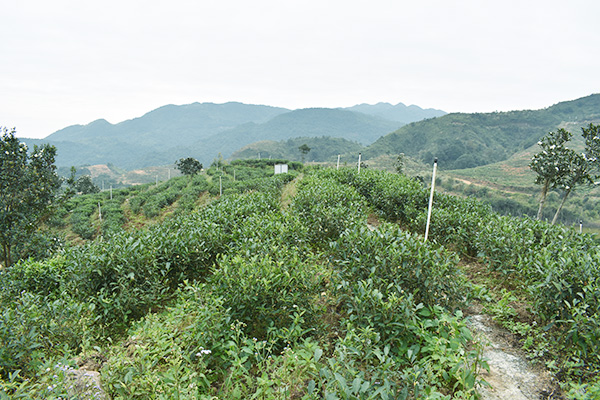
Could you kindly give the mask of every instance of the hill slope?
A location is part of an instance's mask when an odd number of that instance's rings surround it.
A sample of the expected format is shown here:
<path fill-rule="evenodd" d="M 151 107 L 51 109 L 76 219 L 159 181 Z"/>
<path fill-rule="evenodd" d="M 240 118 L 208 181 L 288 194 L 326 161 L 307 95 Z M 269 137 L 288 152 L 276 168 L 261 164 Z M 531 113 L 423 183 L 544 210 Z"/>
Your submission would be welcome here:
<path fill-rule="evenodd" d="M 29 144 L 49 143 L 58 147 L 57 166 L 101 164 L 110 164 L 130 170 L 150 166 L 170 164 L 179 158 L 191 156 L 208 165 L 219 153 L 226 157 L 243 146 L 261 140 L 283 140 L 298 136 L 311 137 L 323 136 L 340 137 L 367 144 L 398 128 L 402 124 L 378 117 L 340 109 L 308 109 L 292 111 L 283 108 L 237 103 L 216 104 L 210 103 L 196 103 L 182 106 L 168 105 L 152 111 L 141 117 L 115 124 L 99 119 L 87 125 L 74 125 L 53 133 L 42 141 L 33 139 L 23 139 Z"/>
<path fill-rule="evenodd" d="M 214 158 L 216 153 L 221 153 L 224 157 L 228 157 L 235 151 L 244 146 L 260 141 L 280 141 L 300 137 L 323 137 L 340 138 L 361 143 L 365 145 L 373 142 L 378 138 L 392 131 L 398 127 L 399 123 L 359 113 L 336 109 L 313 108 L 292 111 L 288 113 L 282 114 L 263 124 L 248 123 L 228 131 L 223 132 L 208 139 L 196 142 L 191 148 L 194 153 L 205 159 L 209 157 Z M 211 143 L 210 148 L 206 143 Z"/>
<path fill-rule="evenodd" d="M 304 157 L 306 161 L 326 162 L 324 161 L 336 162 L 338 154 L 347 154 L 352 153 L 356 154 L 364 149 L 363 145 L 342 138 L 322 137 L 314 138 L 299 137 L 283 141 L 263 141 L 252 143 L 233 153 L 230 158 L 233 159 L 250 159 L 258 157 L 259 153 L 261 158 L 283 158 L 291 160 L 300 161 L 302 156 L 298 148 L 304 144 L 310 147 L 311 151 Z"/>
<path fill-rule="evenodd" d="M 196 141 L 203 140 L 226 130 L 248 122 L 261 123 L 290 110 L 270 106 L 252 105 L 231 102 L 226 104 L 196 103 L 181 106 L 169 105 L 154 110 L 141 117 L 115 124 L 111 124 L 105 120 L 101 119 L 84 126 L 78 125 L 67 127 L 48 136 L 42 142 L 53 144 L 58 148 L 57 165 L 62 166 L 111 163 L 121 168 L 132 169 L 155 165 L 169 164 L 181 157 L 188 156 L 187 146 Z M 40 140 L 24 139 L 29 144 L 37 144 Z"/>
<path fill-rule="evenodd" d="M 366 156 L 373 158 L 379 155 L 404 153 L 430 163 L 434 157 L 438 157 L 440 164 L 449 169 L 457 169 L 474 167 L 504 160 L 513 154 L 534 144 L 549 131 L 557 128 L 561 123 L 576 122 L 582 125 L 600 118 L 600 93 L 579 99 L 560 103 L 541 110 L 533 110 L 471 114 L 455 113 L 432 119 L 411 123 L 378 140 L 365 151 Z"/>

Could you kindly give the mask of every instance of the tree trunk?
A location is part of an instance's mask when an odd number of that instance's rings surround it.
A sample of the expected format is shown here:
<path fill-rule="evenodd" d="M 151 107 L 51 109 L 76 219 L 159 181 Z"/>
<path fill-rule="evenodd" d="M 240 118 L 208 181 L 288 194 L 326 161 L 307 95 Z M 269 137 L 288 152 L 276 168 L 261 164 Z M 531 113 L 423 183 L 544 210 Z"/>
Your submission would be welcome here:
<path fill-rule="evenodd" d="M 550 181 L 549 179 L 546 179 L 543 186 L 541 196 L 540 203 L 537 215 L 537 220 L 541 220 L 542 216 L 542 211 L 545 203 L 545 199 L 546 199 Z"/>
<path fill-rule="evenodd" d="M 566 191 L 561 203 L 554 216 L 551 224 L 554 225 L 556 222 L 558 218 L 558 216 L 566 200 L 566 199 L 570 193 L 571 189 L 569 189 Z"/>
<path fill-rule="evenodd" d="M 3 249 L 3 264 L 5 268 L 11 267 L 10 266 L 11 262 L 10 259 L 10 246 L 6 244 L 4 244 L 2 245 Z"/>

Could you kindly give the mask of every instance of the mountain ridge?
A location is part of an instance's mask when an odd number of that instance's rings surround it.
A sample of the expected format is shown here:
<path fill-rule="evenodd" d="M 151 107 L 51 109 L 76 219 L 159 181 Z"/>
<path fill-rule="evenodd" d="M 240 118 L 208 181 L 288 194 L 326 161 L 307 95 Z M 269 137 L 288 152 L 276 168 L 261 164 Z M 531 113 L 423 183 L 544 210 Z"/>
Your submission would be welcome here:
<path fill-rule="evenodd" d="M 226 157 L 243 146 L 258 140 L 281 140 L 296 136 L 317 136 L 328 135 L 336 137 L 346 137 L 368 144 L 382 136 L 397 129 L 402 123 L 387 120 L 378 116 L 342 109 L 311 108 L 296 110 L 270 106 L 246 104 L 238 102 L 216 103 L 196 103 L 180 105 L 169 104 L 150 111 L 138 117 L 113 124 L 101 118 L 86 125 L 71 125 L 53 133 L 42 140 L 34 139 L 23 139 L 27 144 L 50 143 L 58 148 L 56 164 L 60 166 L 77 166 L 98 163 L 111 164 L 130 170 L 149 166 L 170 164 L 179 158 L 192 156 L 204 163 L 209 163 L 220 154 Z M 291 114 L 281 119 L 276 117 Z"/>

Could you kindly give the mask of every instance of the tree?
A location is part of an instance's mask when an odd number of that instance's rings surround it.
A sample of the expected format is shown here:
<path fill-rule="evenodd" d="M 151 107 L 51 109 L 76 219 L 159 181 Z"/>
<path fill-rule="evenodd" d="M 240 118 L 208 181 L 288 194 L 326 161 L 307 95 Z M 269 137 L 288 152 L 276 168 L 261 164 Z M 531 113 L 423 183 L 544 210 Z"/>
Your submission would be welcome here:
<path fill-rule="evenodd" d="M 75 189 L 79 192 L 83 194 L 97 193 L 100 192 L 100 188 L 93 183 L 91 176 L 87 175 L 84 175 L 79 177 L 75 183 Z"/>
<path fill-rule="evenodd" d="M 311 151 L 311 149 L 306 143 L 302 145 L 298 147 L 298 148 L 302 155 L 302 162 L 304 163 L 305 156 Z"/>
<path fill-rule="evenodd" d="M 561 174 L 557 181 L 559 187 L 564 190 L 563 198 L 552 220 L 552 224 L 555 224 L 566 200 L 570 193 L 579 185 L 593 185 L 595 180 L 600 176 L 600 125 L 595 125 L 591 124 L 586 128 L 582 128 L 582 135 L 585 141 L 585 149 L 583 153 L 578 154 L 574 151 L 570 151 L 567 160 L 567 170 L 565 174 Z"/>
<path fill-rule="evenodd" d="M 559 181 L 566 173 L 573 152 L 564 145 L 571 139 L 572 134 L 564 129 L 560 128 L 555 132 L 550 132 L 545 136 L 538 143 L 542 151 L 534 155 L 529 166 L 537 175 L 535 183 L 542 185 L 542 189 L 537 217 L 538 221 L 542 216 L 542 212 L 549 189 L 557 187 Z"/>
<path fill-rule="evenodd" d="M 192 176 L 198 173 L 202 170 L 203 166 L 199 161 L 191 157 L 186 158 L 182 158 L 176 162 L 176 168 L 179 169 L 182 174 Z"/>
<path fill-rule="evenodd" d="M 405 156 L 404 153 L 400 153 L 397 157 L 396 161 L 394 162 L 394 166 L 398 174 L 403 175 L 404 173 L 405 160 Z"/>
<path fill-rule="evenodd" d="M 43 219 L 50 215 L 54 204 L 60 193 L 61 180 L 57 174 L 55 165 L 56 147 L 48 145 L 35 146 L 33 152 L 29 156 L 27 146 L 15 137 L 15 129 L 8 130 L 4 127 L 0 129 L 2 134 L 0 141 L 0 243 L 2 247 L 2 259 L 5 267 L 9 267 L 13 260 L 12 250 L 20 242 L 25 241 L 39 226 Z"/>

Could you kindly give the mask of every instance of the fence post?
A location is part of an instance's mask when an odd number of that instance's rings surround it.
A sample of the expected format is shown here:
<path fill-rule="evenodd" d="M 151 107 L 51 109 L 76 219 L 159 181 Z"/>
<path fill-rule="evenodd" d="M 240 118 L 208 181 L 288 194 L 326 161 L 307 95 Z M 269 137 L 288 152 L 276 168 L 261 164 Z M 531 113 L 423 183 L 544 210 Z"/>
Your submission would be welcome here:
<path fill-rule="evenodd" d="M 432 177 L 431 190 L 430 194 L 428 210 L 426 227 L 425 236 L 425 241 L 427 241 L 428 237 L 432 208 L 434 191 L 437 166 L 438 158 L 437 160 L 437 156 L 434 160 Z"/>
<path fill-rule="evenodd" d="M 359 153 L 358 162 L 358 173 L 360 173 L 361 163 L 361 153 Z"/>
<path fill-rule="evenodd" d="M 340 158 L 340 154 L 338 154 L 337 161 L 337 168 L 335 169 L 339 170 Z"/>

